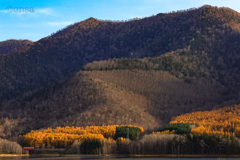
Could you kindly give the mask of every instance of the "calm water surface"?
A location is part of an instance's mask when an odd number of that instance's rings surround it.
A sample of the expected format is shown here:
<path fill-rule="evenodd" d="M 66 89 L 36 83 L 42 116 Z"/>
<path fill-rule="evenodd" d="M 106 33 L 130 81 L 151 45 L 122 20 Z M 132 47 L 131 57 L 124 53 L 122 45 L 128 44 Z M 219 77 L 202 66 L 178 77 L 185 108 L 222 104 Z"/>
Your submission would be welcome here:
<path fill-rule="evenodd" d="M 239 158 L 125 158 L 107 157 L 108 158 L 104 157 L 104 158 L 100 156 L 98 157 L 92 157 L 90 156 L 86 157 L 83 156 L 79 157 L 56 157 L 44 158 L 40 158 L 22 157 L 1 157 L 0 160 L 15 159 L 15 160 L 19 159 L 26 160 L 78 160 L 82 159 L 93 160 L 99 159 L 114 160 L 239 160 Z"/>

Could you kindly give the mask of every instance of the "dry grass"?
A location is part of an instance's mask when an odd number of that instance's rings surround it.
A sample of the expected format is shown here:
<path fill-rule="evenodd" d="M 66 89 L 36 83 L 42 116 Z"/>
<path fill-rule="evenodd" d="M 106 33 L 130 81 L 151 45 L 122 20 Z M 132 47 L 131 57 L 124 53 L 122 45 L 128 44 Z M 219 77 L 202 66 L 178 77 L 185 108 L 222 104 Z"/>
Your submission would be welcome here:
<path fill-rule="evenodd" d="M 206 80 L 202 79 L 196 80 L 191 84 L 185 83 L 183 79 L 180 79 L 172 75 L 166 71 L 146 71 L 136 70 L 132 71 L 128 70 L 113 70 L 109 71 L 88 71 L 87 74 L 95 78 L 101 79 L 105 83 L 111 84 L 117 88 L 125 89 L 130 93 L 134 93 L 139 96 L 144 96 L 150 103 L 147 104 L 147 112 L 154 116 L 158 121 L 158 122 L 163 121 L 168 122 L 170 118 L 179 114 L 190 112 L 197 110 L 212 109 L 214 105 L 218 104 L 221 96 L 221 87 L 219 87 L 218 83 L 211 83 Z"/>
<path fill-rule="evenodd" d="M 202 110 L 211 109 L 217 105 L 221 99 L 221 87 L 215 82 L 211 83 L 203 79 L 194 80 L 192 84 L 185 83 L 183 79 L 179 79 L 166 71 L 116 70 L 110 71 L 81 71 L 69 78 L 65 81 L 39 91 L 17 101 L 6 102 L 0 115 L 18 119 L 18 125 L 11 128 L 12 133 L 18 134 L 28 132 L 33 129 L 45 127 L 70 126 L 113 125 L 130 124 L 140 126 L 147 130 L 158 128 L 169 122 L 172 117 L 181 114 L 198 110 Z"/>
<path fill-rule="evenodd" d="M 183 144 L 185 141 L 185 137 L 180 135 L 172 134 L 151 134 L 147 135 L 144 135 L 141 140 L 135 141 L 128 141 L 118 142 L 118 150 L 120 153 L 137 154 L 179 154 L 182 148 L 180 148 L 180 144 Z"/>
<path fill-rule="evenodd" d="M 80 72 L 64 82 L 35 93 L 19 101 L 8 102 L 4 104 L 5 108 L 1 113 L 2 116 L 7 116 L 10 118 L 14 118 L 18 119 L 17 126 L 10 127 L 12 132 L 10 132 L 16 134 L 28 132 L 33 129 L 44 127 L 71 126 L 114 125 L 130 124 L 140 126 L 146 130 L 160 127 L 162 122 L 158 120 L 152 115 L 148 111 L 151 105 L 151 101 L 146 98 L 145 96 L 136 94 L 120 87 L 116 87 L 116 85 L 111 83 L 105 82 L 99 78 L 95 78 L 86 72 Z"/>
<path fill-rule="evenodd" d="M 0 153 L 3 154 L 22 154 L 22 147 L 16 142 L 12 142 L 4 139 L 0 139 Z"/>

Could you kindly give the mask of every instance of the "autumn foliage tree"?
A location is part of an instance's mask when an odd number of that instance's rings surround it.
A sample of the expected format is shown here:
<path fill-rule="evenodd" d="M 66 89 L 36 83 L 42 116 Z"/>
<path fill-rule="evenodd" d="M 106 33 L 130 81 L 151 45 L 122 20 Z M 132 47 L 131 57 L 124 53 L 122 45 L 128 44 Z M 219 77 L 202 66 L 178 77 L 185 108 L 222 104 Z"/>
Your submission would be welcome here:
<path fill-rule="evenodd" d="M 120 126 L 118 125 L 114 125 L 110 126 L 88 126 L 84 128 L 85 127 L 58 127 L 54 129 L 50 128 L 42 130 L 36 131 L 32 131 L 24 136 L 24 141 L 30 145 L 31 146 L 46 146 L 50 145 L 55 147 L 58 148 L 62 148 L 67 147 L 73 143 L 76 140 L 80 141 L 97 139 L 102 140 L 106 140 L 113 141 L 112 137 L 113 138 L 114 138 L 116 133 L 116 128 Z M 144 131 L 142 127 L 135 126 L 129 125 L 121 125 L 122 127 L 126 127 L 125 126 L 138 128 L 140 132 Z"/>
<path fill-rule="evenodd" d="M 202 111 L 204 112 L 199 111 L 191 113 L 189 113 L 175 117 L 173 117 L 170 123 L 192 123 L 200 125 L 198 126 L 200 127 L 193 128 L 190 133 L 202 134 L 207 133 L 205 134 L 210 134 L 226 136 L 228 137 L 235 136 L 239 138 L 240 136 L 240 105 L 233 105 L 235 106 L 230 106 L 218 109 L 216 109 L 209 111 Z"/>

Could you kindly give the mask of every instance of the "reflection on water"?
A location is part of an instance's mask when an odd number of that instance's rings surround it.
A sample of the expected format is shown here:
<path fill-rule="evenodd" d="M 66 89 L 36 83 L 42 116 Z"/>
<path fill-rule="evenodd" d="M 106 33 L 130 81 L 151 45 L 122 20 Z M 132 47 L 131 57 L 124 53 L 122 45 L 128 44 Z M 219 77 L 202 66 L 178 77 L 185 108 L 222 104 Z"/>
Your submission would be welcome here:
<path fill-rule="evenodd" d="M 82 159 L 93 160 L 99 159 L 116 160 L 237 160 L 240 158 L 125 158 L 113 156 L 104 157 L 102 156 L 81 156 L 79 157 L 56 157 L 42 158 L 24 157 L 0 157 L 0 160 L 14 159 L 29 160 L 78 160 Z"/>

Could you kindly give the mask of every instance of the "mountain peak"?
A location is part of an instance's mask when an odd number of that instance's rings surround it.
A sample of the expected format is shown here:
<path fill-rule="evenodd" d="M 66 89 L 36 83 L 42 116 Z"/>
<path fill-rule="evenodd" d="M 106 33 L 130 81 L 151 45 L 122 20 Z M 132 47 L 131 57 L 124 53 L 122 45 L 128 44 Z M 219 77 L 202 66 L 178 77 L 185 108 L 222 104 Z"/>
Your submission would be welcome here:
<path fill-rule="evenodd" d="M 222 13 L 227 13 L 231 12 L 232 15 L 232 13 L 237 14 L 235 13 L 239 14 L 239 13 L 232 9 L 227 7 L 220 7 L 208 5 L 204 5 L 198 9 L 202 9 L 203 10 L 208 9 L 212 10 L 225 11 Z"/>
<path fill-rule="evenodd" d="M 217 8 L 210 5 L 206 5 L 208 4 L 204 5 L 201 7 L 199 8 Z"/>
<path fill-rule="evenodd" d="M 86 20 L 98 20 L 95 18 L 91 17 Z"/>
<path fill-rule="evenodd" d="M 91 17 L 87 19 L 81 22 L 95 22 L 100 21 L 98 19 Z"/>

